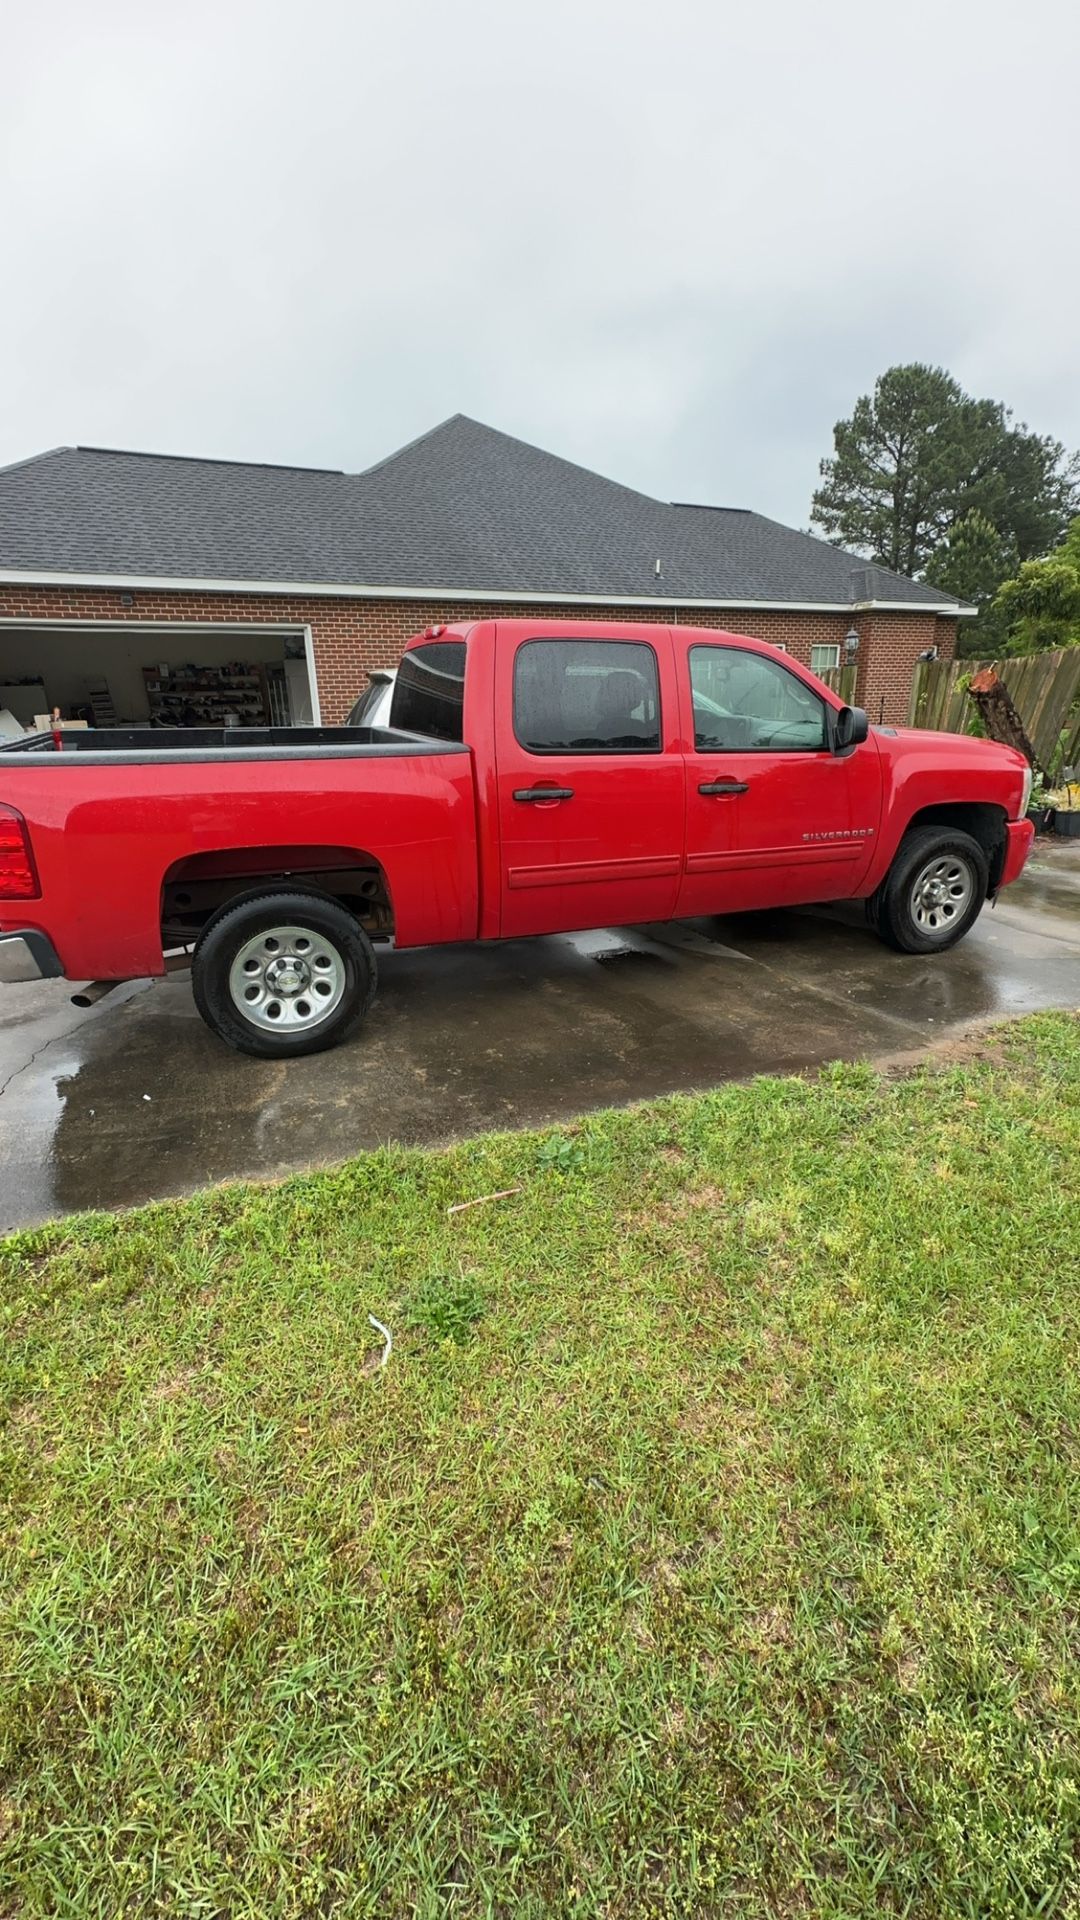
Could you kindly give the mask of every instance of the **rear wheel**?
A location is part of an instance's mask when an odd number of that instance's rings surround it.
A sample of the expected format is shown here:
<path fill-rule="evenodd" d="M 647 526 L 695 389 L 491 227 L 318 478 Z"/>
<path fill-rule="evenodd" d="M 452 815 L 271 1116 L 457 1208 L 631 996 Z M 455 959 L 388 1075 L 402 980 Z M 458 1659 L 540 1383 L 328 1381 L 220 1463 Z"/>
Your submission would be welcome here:
<path fill-rule="evenodd" d="M 900 952 L 929 953 L 947 949 L 960 940 L 975 922 L 988 892 L 988 857 L 978 842 L 961 830 L 929 826 L 915 829 L 904 837 L 888 876 L 870 906 L 870 918 L 883 939 Z"/>
<path fill-rule="evenodd" d="M 346 910 L 326 896 L 297 890 L 252 893 L 226 906 L 204 927 L 192 963 L 193 992 L 198 1010 L 211 1029 L 231 1047 L 262 1057 L 290 1057 L 318 1052 L 334 1046 L 358 1025 L 372 1002 L 377 978 L 375 955 L 366 933 Z"/>

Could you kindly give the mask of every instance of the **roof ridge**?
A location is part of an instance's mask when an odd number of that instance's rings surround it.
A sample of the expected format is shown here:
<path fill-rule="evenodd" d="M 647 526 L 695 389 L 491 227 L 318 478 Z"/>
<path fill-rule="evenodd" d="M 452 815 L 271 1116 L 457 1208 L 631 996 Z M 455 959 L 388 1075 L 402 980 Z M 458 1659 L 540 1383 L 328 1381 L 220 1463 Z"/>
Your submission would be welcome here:
<path fill-rule="evenodd" d="M 755 511 L 747 507 L 722 505 L 711 503 L 690 502 L 682 501 L 672 501 L 667 504 L 678 510 L 701 511 L 725 513 L 750 514 Z"/>
<path fill-rule="evenodd" d="M 74 447 L 66 445 L 61 445 L 0 466 L 0 474 L 13 471 L 53 457 L 58 454 L 76 451 Z"/>
<path fill-rule="evenodd" d="M 462 412 L 457 411 L 415 437 L 368 467 L 348 476 L 354 479 L 365 478 L 381 470 L 457 421 L 469 420 L 471 424 L 483 424 L 472 420 Z"/>
<path fill-rule="evenodd" d="M 454 416 L 464 419 L 495 437 L 540 454 L 545 458 L 599 480 L 624 494 L 631 495 L 653 506 L 667 507 L 670 503 L 602 473 L 580 461 L 576 461 L 526 440 L 518 435 L 511 434 L 465 415 Z"/>
<path fill-rule="evenodd" d="M 156 460 L 205 465 L 214 465 L 286 472 L 317 473 L 345 477 L 345 469 L 330 469 L 277 462 L 247 461 L 222 457 L 163 453 L 146 450 L 113 448 L 80 444 L 73 447 L 59 448 L 52 451 L 73 451 L 111 457 Z"/>
<path fill-rule="evenodd" d="M 654 507 L 669 504 L 654 496 L 629 486 L 580 462 L 569 459 L 516 435 L 506 432 L 459 410 L 382 460 L 352 478 L 367 478 L 456 423 L 461 422 L 478 429 L 485 434 L 548 460 L 586 475 L 623 494 L 632 496 Z"/>

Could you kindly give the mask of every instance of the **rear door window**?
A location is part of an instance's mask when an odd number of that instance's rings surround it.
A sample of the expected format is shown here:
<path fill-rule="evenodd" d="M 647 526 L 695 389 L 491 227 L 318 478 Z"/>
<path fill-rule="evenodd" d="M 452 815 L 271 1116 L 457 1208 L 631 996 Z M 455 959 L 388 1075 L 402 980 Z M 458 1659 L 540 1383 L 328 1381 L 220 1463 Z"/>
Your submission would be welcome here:
<path fill-rule="evenodd" d="M 392 698 L 389 721 L 390 727 L 458 743 L 463 742 L 463 718 L 466 641 L 454 639 L 434 641 L 417 646 L 404 655 L 399 665 Z"/>
<path fill-rule="evenodd" d="M 519 744 L 532 754 L 606 754 L 659 752 L 661 748 L 660 707 L 657 659 L 652 647 L 644 643 L 560 639 L 523 642 L 514 663 L 514 730 Z"/>

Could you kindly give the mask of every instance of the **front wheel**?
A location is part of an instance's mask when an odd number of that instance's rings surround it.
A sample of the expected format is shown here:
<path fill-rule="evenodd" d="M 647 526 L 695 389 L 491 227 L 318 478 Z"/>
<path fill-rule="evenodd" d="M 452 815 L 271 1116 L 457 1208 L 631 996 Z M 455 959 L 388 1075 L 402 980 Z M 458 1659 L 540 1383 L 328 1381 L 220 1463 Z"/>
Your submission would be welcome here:
<path fill-rule="evenodd" d="M 925 954 L 945 950 L 963 938 L 979 915 L 988 891 L 988 857 L 977 841 L 961 830 L 929 826 L 912 830 L 902 841 L 890 872 L 871 905 L 871 918 L 883 940 L 901 952 Z"/>
<path fill-rule="evenodd" d="M 198 942 L 191 967 L 195 1004 L 209 1027 L 231 1047 L 261 1057 L 292 1057 L 326 1050 L 341 1041 L 362 1020 L 374 996 L 377 974 L 374 950 L 365 932 L 346 910 L 328 897 L 313 892 L 266 890 L 228 904 L 207 923 Z"/>

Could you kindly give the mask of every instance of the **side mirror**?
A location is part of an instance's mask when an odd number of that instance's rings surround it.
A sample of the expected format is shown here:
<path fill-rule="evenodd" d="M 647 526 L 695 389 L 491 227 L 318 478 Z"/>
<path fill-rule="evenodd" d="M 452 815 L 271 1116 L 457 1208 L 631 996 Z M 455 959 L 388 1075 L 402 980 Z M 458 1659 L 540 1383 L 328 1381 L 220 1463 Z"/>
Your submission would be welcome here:
<path fill-rule="evenodd" d="M 852 747 L 866 740 L 869 732 L 869 723 L 866 711 L 856 707 L 844 706 L 835 715 L 833 734 L 835 750 L 842 751 Z"/>

